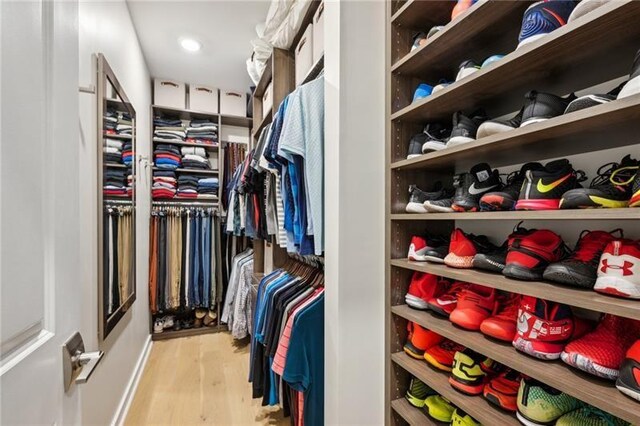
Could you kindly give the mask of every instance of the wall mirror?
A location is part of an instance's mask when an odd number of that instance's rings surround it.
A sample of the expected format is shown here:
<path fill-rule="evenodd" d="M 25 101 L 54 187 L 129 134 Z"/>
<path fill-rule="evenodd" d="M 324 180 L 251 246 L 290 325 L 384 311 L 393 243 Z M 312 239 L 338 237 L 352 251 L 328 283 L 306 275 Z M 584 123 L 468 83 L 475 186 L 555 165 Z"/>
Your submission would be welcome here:
<path fill-rule="evenodd" d="M 103 55 L 99 54 L 97 58 L 97 77 L 98 151 L 97 159 L 98 165 L 98 282 L 99 341 L 101 345 L 136 299 L 135 222 L 136 193 L 135 189 L 136 175 L 136 113 L 125 92 Z"/>

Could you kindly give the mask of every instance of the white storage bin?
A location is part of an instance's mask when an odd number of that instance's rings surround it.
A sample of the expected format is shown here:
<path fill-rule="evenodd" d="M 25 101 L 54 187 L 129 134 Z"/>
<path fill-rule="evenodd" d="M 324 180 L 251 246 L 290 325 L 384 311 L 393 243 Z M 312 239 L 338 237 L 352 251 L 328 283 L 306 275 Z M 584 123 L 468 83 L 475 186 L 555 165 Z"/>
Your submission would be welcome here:
<path fill-rule="evenodd" d="M 313 60 L 313 64 L 316 64 L 323 55 L 324 53 L 324 2 L 320 4 L 314 16 L 313 21 Z"/>
<path fill-rule="evenodd" d="M 262 118 L 266 117 L 267 113 L 273 108 L 273 83 L 268 83 L 270 84 L 266 87 L 262 100 L 262 113 L 263 117 Z"/>
<path fill-rule="evenodd" d="M 194 84 L 189 84 L 189 109 L 216 114 L 218 113 L 218 90 L 219 89 L 207 86 Z"/>
<path fill-rule="evenodd" d="M 295 50 L 295 78 L 296 86 L 298 86 L 306 76 L 312 67 L 313 65 L 313 24 L 309 24 L 298 44 Z"/>
<path fill-rule="evenodd" d="M 186 109 L 186 92 L 184 83 L 182 83 L 167 79 L 157 79 L 154 80 L 154 104 L 160 106 L 182 109 Z"/>
<path fill-rule="evenodd" d="M 247 104 L 246 93 L 239 91 L 235 91 L 221 90 L 220 97 L 220 114 L 225 115 L 246 117 L 247 108 Z"/>

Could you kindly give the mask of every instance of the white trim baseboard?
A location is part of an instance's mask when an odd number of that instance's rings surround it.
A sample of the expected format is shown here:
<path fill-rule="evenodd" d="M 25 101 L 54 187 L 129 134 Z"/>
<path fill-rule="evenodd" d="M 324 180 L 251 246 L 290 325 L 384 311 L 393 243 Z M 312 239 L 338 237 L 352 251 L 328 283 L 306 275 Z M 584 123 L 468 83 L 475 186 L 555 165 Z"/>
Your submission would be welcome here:
<path fill-rule="evenodd" d="M 146 341 L 142 351 L 127 385 L 125 391 L 112 420 L 111 425 L 114 426 L 119 426 L 123 425 L 132 402 L 150 353 L 152 346 L 152 342 L 151 335 L 149 335 Z"/>

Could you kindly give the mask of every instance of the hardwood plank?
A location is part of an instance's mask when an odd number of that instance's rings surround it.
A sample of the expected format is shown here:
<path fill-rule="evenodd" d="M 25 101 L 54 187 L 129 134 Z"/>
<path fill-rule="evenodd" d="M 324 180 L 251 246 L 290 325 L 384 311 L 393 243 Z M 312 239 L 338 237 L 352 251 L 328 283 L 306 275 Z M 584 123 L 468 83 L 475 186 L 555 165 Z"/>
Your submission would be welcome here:
<path fill-rule="evenodd" d="M 224 328 L 216 327 L 208 327 L 204 326 L 197 328 L 185 329 L 174 331 L 176 330 L 166 330 L 161 333 L 152 333 L 152 340 L 156 341 L 160 340 L 164 340 L 177 338 L 184 337 L 196 336 L 206 334 L 210 334 L 222 331 L 224 330 Z M 174 201 L 175 199 L 170 200 Z"/>
<path fill-rule="evenodd" d="M 391 355 L 392 361 L 425 383 L 456 406 L 460 408 L 480 422 L 486 425 L 520 425 L 514 415 L 509 414 L 496 408 L 483 398 L 464 395 L 453 388 L 448 381 L 448 374 L 430 368 L 426 361 L 422 361 L 411 358 L 403 352 L 399 352 Z"/>
<path fill-rule="evenodd" d="M 436 317 L 430 313 L 414 310 L 405 305 L 391 307 L 393 313 L 427 328 L 512 368 L 590 404 L 635 424 L 640 424 L 640 410 L 637 402 L 625 396 L 616 389 L 613 382 L 602 380 L 573 368 L 560 361 L 551 362 L 539 360 L 516 351 L 510 344 L 486 339 L 482 333 L 468 331 L 456 327 L 446 319 Z M 433 371 L 424 363 L 413 359 L 403 353 L 391 356 L 414 361 L 420 365 L 425 365 L 421 369 L 425 374 Z"/>
<path fill-rule="evenodd" d="M 289 418 L 283 418 L 283 411 L 276 407 L 261 407 L 261 399 L 252 399 L 251 385 L 247 381 L 247 368 L 249 360 L 249 347 L 246 341 L 236 341 L 227 333 L 218 333 L 192 337 L 154 342 L 149 358 L 125 421 L 125 425 L 193 425 L 197 424 L 234 425 L 265 425 L 285 426 L 289 424 Z"/>
<path fill-rule="evenodd" d="M 433 425 L 435 426 L 439 424 L 430 418 L 421 410 L 413 406 L 404 398 L 401 398 L 391 401 L 391 406 L 395 412 L 399 414 L 410 426 L 428 426 Z"/>
<path fill-rule="evenodd" d="M 430 27 L 438 25 L 443 25 L 450 21 L 451 17 L 451 13 L 455 3 L 448 0 L 408 0 L 391 18 L 391 24 L 417 30 L 428 31 Z"/>
<path fill-rule="evenodd" d="M 418 122 L 450 118 L 453 112 L 483 105 L 491 115 L 496 116 L 520 109 L 524 94 L 531 89 L 548 92 L 562 94 L 589 87 L 628 73 L 638 47 L 636 42 L 640 36 L 640 26 L 636 25 L 640 18 L 640 2 L 621 0 L 607 4 L 549 34 L 543 38 L 509 54 L 495 64 L 479 71 L 431 96 L 407 106 L 391 115 L 391 119 Z M 599 63 L 606 63 L 608 67 L 597 67 L 592 64 L 595 57 Z"/>
<path fill-rule="evenodd" d="M 480 63 L 490 56 L 496 54 L 506 54 L 516 49 L 523 13 L 530 4 L 530 1 L 486 1 L 477 3 L 468 12 L 446 25 L 444 29 L 429 39 L 426 44 L 412 51 L 393 65 L 391 69 L 392 73 L 402 75 L 419 77 L 424 81 L 434 83 L 444 76 L 454 77 L 460 63 L 470 59 Z"/>
<path fill-rule="evenodd" d="M 441 169 L 453 167 L 460 169 L 470 167 L 478 162 L 480 157 L 490 156 L 493 167 L 523 162 L 532 161 L 639 144 L 640 116 L 640 94 L 575 112 L 506 132 L 479 139 L 469 143 L 423 155 L 414 159 L 397 161 L 391 164 L 392 169 L 408 170 L 430 168 Z"/>
<path fill-rule="evenodd" d="M 541 211 L 509 211 L 487 212 L 464 212 L 442 213 L 431 213 L 421 214 L 403 213 L 391 214 L 391 220 L 396 221 L 465 220 L 563 220 L 640 220 L 640 209 L 628 208 L 604 209 L 547 210 Z"/>
<path fill-rule="evenodd" d="M 593 291 L 547 283 L 540 281 L 521 281 L 510 279 L 502 275 L 471 269 L 461 269 L 451 268 L 445 265 L 426 262 L 415 262 L 404 259 L 392 259 L 390 265 L 402 268 L 433 274 L 452 279 L 481 285 L 502 290 L 541 298 L 599 312 L 609 313 L 624 317 L 640 320 L 640 303 L 635 300 L 612 297 L 600 294 Z"/>

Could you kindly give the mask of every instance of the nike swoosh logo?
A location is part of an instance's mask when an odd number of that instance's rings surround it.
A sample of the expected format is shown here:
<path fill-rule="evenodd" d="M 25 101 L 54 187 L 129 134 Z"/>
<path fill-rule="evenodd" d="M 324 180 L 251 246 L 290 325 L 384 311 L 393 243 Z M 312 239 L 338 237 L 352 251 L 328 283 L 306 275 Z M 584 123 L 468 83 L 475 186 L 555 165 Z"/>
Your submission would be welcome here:
<path fill-rule="evenodd" d="M 475 186 L 475 183 L 474 183 L 469 187 L 468 192 L 472 195 L 478 195 L 488 191 L 492 189 L 497 187 L 499 185 L 494 185 L 490 187 L 481 189 L 477 189 Z"/>
<path fill-rule="evenodd" d="M 548 192 L 552 190 L 568 179 L 573 175 L 569 174 L 549 184 L 544 184 L 541 178 L 538 182 L 537 185 L 537 190 L 542 193 L 544 193 Z"/>
<path fill-rule="evenodd" d="M 437 302 L 441 305 L 447 305 L 456 304 L 457 302 L 457 300 L 447 300 L 437 299 Z"/>

